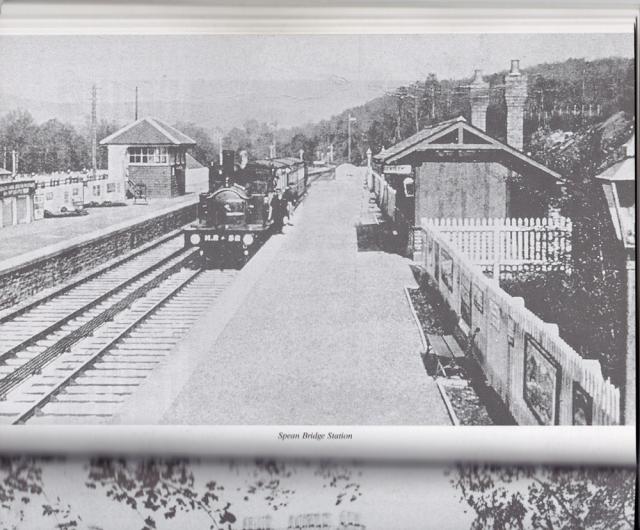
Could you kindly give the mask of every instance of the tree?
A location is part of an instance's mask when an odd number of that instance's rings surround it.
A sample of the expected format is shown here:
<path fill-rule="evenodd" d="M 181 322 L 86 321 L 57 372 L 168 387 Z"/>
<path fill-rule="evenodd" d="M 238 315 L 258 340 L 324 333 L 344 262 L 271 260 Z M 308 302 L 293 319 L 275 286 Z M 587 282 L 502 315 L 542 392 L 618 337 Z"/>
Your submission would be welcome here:
<path fill-rule="evenodd" d="M 191 122 L 187 123 L 182 122 L 175 125 L 176 128 L 193 139 L 196 143 L 196 145 L 193 149 L 193 155 L 201 164 L 206 165 L 218 160 L 218 149 L 206 129 Z"/>
<path fill-rule="evenodd" d="M 210 529 L 231 528 L 231 524 L 235 522 L 235 517 L 229 510 L 230 504 L 219 497 L 225 488 L 214 481 L 207 482 L 203 490 L 198 492 L 193 474 L 188 461 L 183 459 L 153 460 L 137 460 L 130 463 L 120 458 L 91 460 L 86 485 L 90 489 L 102 488 L 108 498 L 128 506 L 139 515 L 143 530 L 156 529 L 158 516 L 168 520 L 175 517 L 178 512 L 193 511 L 203 512 L 210 520 Z"/>
<path fill-rule="evenodd" d="M 88 169 L 91 165 L 89 142 L 86 137 L 81 136 L 71 125 L 65 124 L 53 118 L 39 126 L 36 130 L 32 145 L 28 152 L 30 156 L 25 161 L 23 170 L 27 172 L 42 172 L 49 173 L 57 171 Z"/>
<path fill-rule="evenodd" d="M 33 457 L 21 456 L 0 457 L 0 510 L 12 515 L 16 524 L 11 527 L 7 517 L 0 517 L 1 528 L 4 530 L 21 528 L 21 524 L 25 519 L 25 507 L 35 502 L 41 502 L 42 517 L 50 517 L 56 520 L 55 528 L 62 530 L 67 530 L 78 526 L 78 522 L 83 519 L 74 515 L 70 505 L 65 505 L 58 497 L 52 502 L 46 492 L 43 484 L 41 463 L 52 462 L 53 460 L 47 459 L 37 460 Z"/>
<path fill-rule="evenodd" d="M 108 146 L 100 146 L 100 141 L 117 131 L 121 127 L 115 122 L 102 119 L 97 123 L 96 135 L 98 144 L 97 155 L 97 169 L 108 169 Z M 90 132 L 88 132 L 87 136 L 90 145 Z M 86 167 L 90 167 L 90 161 L 88 166 Z"/>
<path fill-rule="evenodd" d="M 209 529 L 231 529 L 237 518 L 231 500 L 232 496 L 218 478 L 209 476 L 203 486 L 194 475 L 198 463 L 183 459 L 134 460 L 116 459 L 92 459 L 88 465 L 87 488 L 95 490 L 102 489 L 108 498 L 137 512 L 143 530 L 157 529 L 159 519 L 172 519 L 179 513 L 201 513 L 209 519 Z M 252 497 L 265 501 L 270 508 L 275 511 L 285 508 L 290 498 L 297 493 L 288 483 L 302 465 L 263 459 L 248 463 L 229 462 L 230 469 L 246 476 L 244 486 L 237 489 L 244 501 L 250 501 Z M 334 488 L 336 492 L 336 505 L 346 502 L 355 502 L 361 495 L 359 485 L 355 479 L 358 473 L 347 467 L 320 463 L 313 474 L 321 479 L 325 487 Z"/>
<path fill-rule="evenodd" d="M 548 202 L 556 201 L 563 214 L 572 220 L 571 276 L 562 275 L 559 279 L 550 274 L 528 291 L 547 295 L 538 305 L 530 296 L 525 296 L 528 305 L 536 312 L 543 311 L 542 318 L 558 323 L 561 335 L 585 357 L 596 358 L 602 363 L 604 375 L 610 377 L 615 384 L 623 384 L 625 309 L 622 272 L 619 268 L 620 249 L 616 242 L 600 183 L 594 177 L 618 157 L 617 148 L 633 134 L 633 121 L 620 113 L 599 124 L 583 128 L 574 134 L 568 145 L 555 146 L 548 142 L 549 130 L 542 130 L 533 136 L 530 147 L 533 157 L 562 175 L 563 194 L 558 199 L 548 196 Z M 518 296 L 523 295 L 510 289 L 511 294 Z"/>
<path fill-rule="evenodd" d="M 23 171 L 21 161 L 26 161 L 28 167 L 30 163 L 30 157 L 29 152 L 32 147 L 37 128 L 32 116 L 28 111 L 20 110 L 16 110 L 7 114 L 0 119 L 0 144 L 6 149 L 9 154 L 14 150 L 18 153 L 18 171 Z M 11 158 L 10 155 L 6 165 L 11 168 Z"/>
<path fill-rule="evenodd" d="M 315 138 L 310 138 L 302 133 L 297 133 L 285 147 L 284 152 L 291 156 L 298 157 L 300 150 L 304 151 L 303 158 L 308 161 L 313 161 L 315 156 L 315 152 L 318 145 L 318 140 Z"/>
<path fill-rule="evenodd" d="M 634 510 L 635 475 L 634 470 L 598 468 L 566 468 L 477 465 L 459 465 L 451 475 L 451 483 L 460 491 L 461 499 L 474 510 L 476 517 L 472 525 L 472 530 L 518 530 L 526 528 L 537 530 L 619 530 L 633 528 Z"/>

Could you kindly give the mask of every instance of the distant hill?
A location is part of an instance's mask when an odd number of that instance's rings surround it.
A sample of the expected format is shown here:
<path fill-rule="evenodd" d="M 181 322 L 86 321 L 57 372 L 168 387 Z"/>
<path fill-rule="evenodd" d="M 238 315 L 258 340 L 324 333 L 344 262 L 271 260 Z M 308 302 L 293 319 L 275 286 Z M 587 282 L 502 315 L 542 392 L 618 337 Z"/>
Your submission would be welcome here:
<path fill-rule="evenodd" d="M 302 146 L 313 153 L 333 142 L 336 155 L 345 159 L 347 151 L 347 121 L 350 114 L 357 120 L 352 123 L 352 150 L 354 162 L 366 159 L 366 151 L 370 146 L 374 153 L 416 132 L 416 125 L 420 128 L 461 114 L 469 120 L 470 108 L 467 85 L 471 79 L 439 80 L 434 73 L 425 78 L 409 86 L 400 87 L 365 103 L 348 109 L 328 119 L 279 132 L 281 146 L 287 154 L 294 154 Z M 582 59 L 569 59 L 563 62 L 541 64 L 521 69 L 528 75 L 528 99 L 525 117 L 525 151 L 533 133 L 541 128 L 558 129 L 572 131 L 603 120 L 619 111 L 634 115 L 634 79 L 633 60 L 614 57 L 589 61 Z M 506 70 L 484 76 L 492 87 L 487 119 L 487 131 L 496 138 L 504 139 L 506 114 L 504 107 L 504 91 L 502 85 Z"/>

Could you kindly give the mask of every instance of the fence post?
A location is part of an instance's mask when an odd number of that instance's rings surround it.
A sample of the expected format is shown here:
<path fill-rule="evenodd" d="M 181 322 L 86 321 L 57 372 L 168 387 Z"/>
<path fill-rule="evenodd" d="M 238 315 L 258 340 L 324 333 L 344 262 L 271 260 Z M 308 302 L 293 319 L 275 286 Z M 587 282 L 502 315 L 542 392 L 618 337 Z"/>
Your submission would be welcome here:
<path fill-rule="evenodd" d="M 500 272 L 500 266 L 502 259 L 502 247 L 501 242 L 500 219 L 493 219 L 493 249 L 494 255 L 493 259 L 494 263 L 493 268 L 493 279 L 499 282 Z"/>

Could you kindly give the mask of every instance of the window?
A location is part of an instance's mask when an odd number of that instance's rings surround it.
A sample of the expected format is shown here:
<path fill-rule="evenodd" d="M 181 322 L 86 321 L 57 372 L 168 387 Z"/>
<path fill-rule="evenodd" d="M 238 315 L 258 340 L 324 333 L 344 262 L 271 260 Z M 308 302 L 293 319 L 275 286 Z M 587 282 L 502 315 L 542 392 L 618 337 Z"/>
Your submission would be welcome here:
<path fill-rule="evenodd" d="M 44 199 L 48 201 L 53 200 L 53 193 L 51 192 L 47 192 Z"/>
<path fill-rule="evenodd" d="M 175 151 L 175 164 L 179 166 L 185 166 L 186 164 L 186 152 L 179 149 Z"/>
<path fill-rule="evenodd" d="M 129 164 L 168 164 L 168 147 L 130 147 L 128 151 L 129 153 Z"/>
<path fill-rule="evenodd" d="M 404 179 L 403 184 L 404 192 L 406 197 L 414 197 L 415 193 L 415 186 L 414 179 L 410 177 L 408 177 Z"/>
<path fill-rule="evenodd" d="M 484 312 L 484 293 L 481 289 L 477 284 L 473 284 L 472 290 L 473 298 L 474 305 L 479 312 L 482 313 Z"/>
<path fill-rule="evenodd" d="M 93 188 L 93 195 L 97 197 L 98 196 L 100 196 L 101 192 L 101 186 L 99 185 L 94 185 Z"/>
<path fill-rule="evenodd" d="M 64 203 L 68 203 L 69 201 L 69 192 L 70 191 L 66 190 L 64 192 Z"/>
<path fill-rule="evenodd" d="M 79 194 L 79 190 L 80 192 L 79 188 L 75 187 L 74 189 L 73 187 L 72 194 L 74 196 L 78 196 Z"/>
<path fill-rule="evenodd" d="M 107 193 L 111 193 L 115 192 L 116 187 L 115 183 L 107 183 L 107 190 L 106 188 Z"/>

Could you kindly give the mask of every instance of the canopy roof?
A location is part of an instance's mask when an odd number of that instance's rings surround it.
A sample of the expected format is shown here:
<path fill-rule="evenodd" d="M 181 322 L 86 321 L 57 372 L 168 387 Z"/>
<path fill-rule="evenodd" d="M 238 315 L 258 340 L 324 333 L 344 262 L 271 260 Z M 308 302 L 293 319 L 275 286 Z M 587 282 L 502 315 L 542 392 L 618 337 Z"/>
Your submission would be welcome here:
<path fill-rule="evenodd" d="M 635 144 L 635 134 L 624 146 L 626 153 L 626 157 L 613 164 L 599 174 L 595 178 L 613 181 L 636 180 Z"/>
<path fill-rule="evenodd" d="M 499 155 L 500 161 L 520 174 L 528 174 L 535 173 L 558 181 L 562 180 L 561 176 L 556 172 L 534 160 L 520 151 L 490 136 L 480 129 L 468 123 L 464 117 L 460 116 L 454 119 L 438 123 L 424 129 L 378 154 L 375 158 L 380 162 L 386 164 L 398 164 L 409 163 L 413 159 L 419 159 L 421 153 L 436 152 L 447 153 L 464 152 L 468 154 L 486 154 L 490 153 Z"/>

